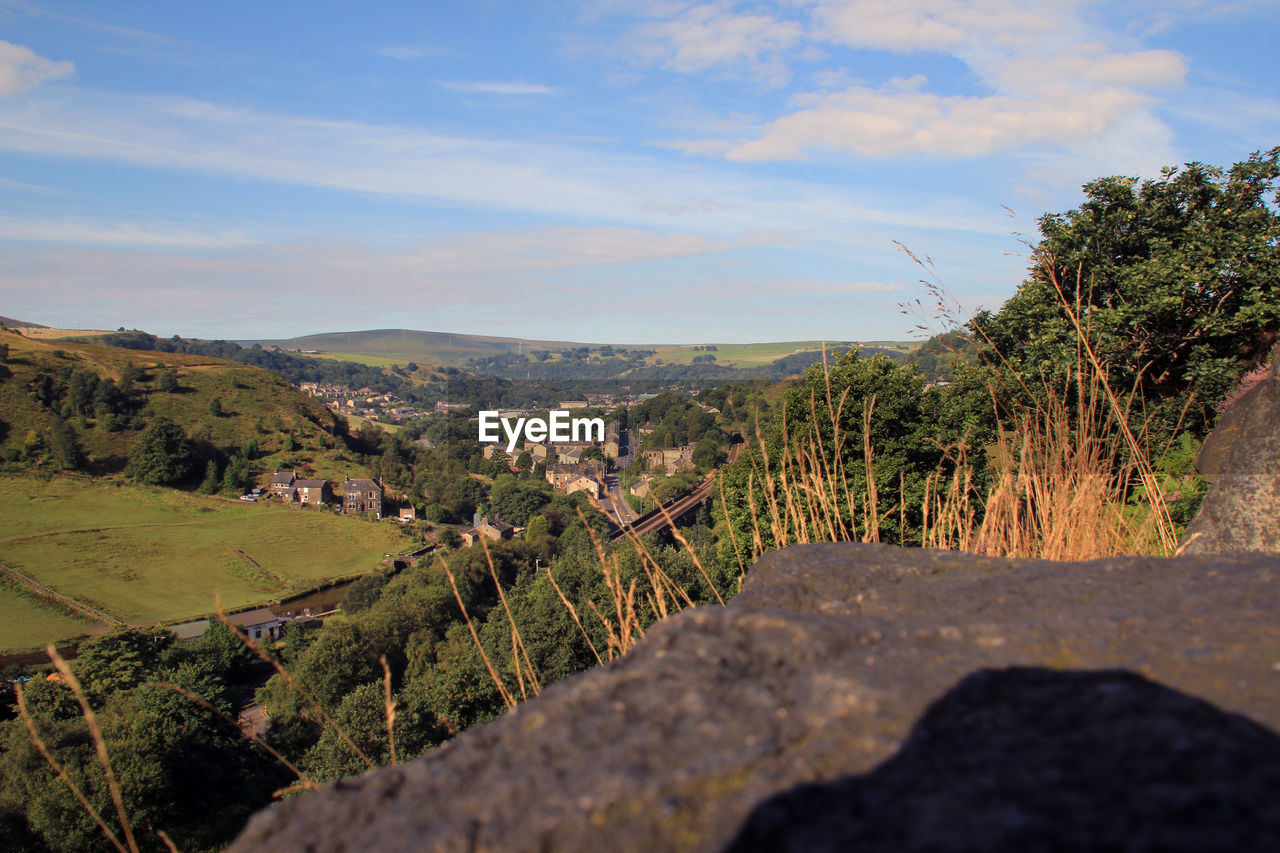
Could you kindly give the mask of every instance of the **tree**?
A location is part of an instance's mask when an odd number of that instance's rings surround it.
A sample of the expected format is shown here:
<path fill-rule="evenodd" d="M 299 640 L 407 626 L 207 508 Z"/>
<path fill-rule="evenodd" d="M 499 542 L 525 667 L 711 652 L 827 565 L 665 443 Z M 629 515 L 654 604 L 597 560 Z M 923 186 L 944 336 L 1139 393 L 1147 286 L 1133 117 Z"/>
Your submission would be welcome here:
<path fill-rule="evenodd" d="M 179 389 L 177 368 L 171 367 L 162 370 L 158 373 L 156 388 L 160 391 L 168 393 L 176 393 Z"/>
<path fill-rule="evenodd" d="M 75 664 L 75 672 L 88 694 L 100 701 L 115 693 L 131 689 L 144 682 L 158 659 L 158 650 L 150 633 L 126 627 L 119 627 L 82 643 Z"/>
<path fill-rule="evenodd" d="M 191 475 L 195 454 L 190 441 L 181 427 L 162 416 L 157 416 L 140 435 L 129 454 L 127 472 L 141 483 L 171 485 L 179 482 Z"/>
<path fill-rule="evenodd" d="M 1195 434 L 1205 434 L 1215 418 L 1213 406 L 1245 371 L 1260 361 L 1280 336 L 1280 216 L 1267 202 L 1280 174 L 1280 146 L 1222 170 L 1197 163 L 1166 169 L 1156 181 L 1111 176 L 1085 185 L 1086 201 L 1077 209 L 1040 218 L 1041 239 L 1027 278 L 998 314 L 981 313 L 969 324 L 987 359 L 1016 373 L 1021 383 L 1035 389 L 1045 379 L 1059 381 L 1078 363 L 1077 332 L 1071 313 L 1076 313 L 1098 359 L 1110 369 L 1112 387 L 1126 392 L 1135 386 L 1147 408 L 1135 407 L 1135 418 L 1152 415 L 1154 431 L 1168 437 L 1180 421 Z M 1280 191 L 1270 201 L 1280 204 Z"/>
<path fill-rule="evenodd" d="M 219 397 L 213 397 L 209 399 L 208 408 L 208 413 L 214 418 L 223 417 L 224 411 Z"/>
<path fill-rule="evenodd" d="M 199 489 L 201 493 L 208 494 L 216 494 L 220 489 L 222 484 L 222 480 L 216 460 L 209 458 L 206 468 L 206 472 Z"/>

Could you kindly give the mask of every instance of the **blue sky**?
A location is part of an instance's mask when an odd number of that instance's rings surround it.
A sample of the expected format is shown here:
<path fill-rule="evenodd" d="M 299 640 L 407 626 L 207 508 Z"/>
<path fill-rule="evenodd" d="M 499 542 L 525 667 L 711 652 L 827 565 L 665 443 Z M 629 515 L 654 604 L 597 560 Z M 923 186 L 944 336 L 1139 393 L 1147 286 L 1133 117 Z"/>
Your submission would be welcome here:
<path fill-rule="evenodd" d="M 999 306 L 1021 279 L 1037 216 L 1077 206 L 1082 182 L 1107 174 L 1155 176 L 1161 167 L 1194 160 L 1224 166 L 1280 143 L 1280 5 L 1273 2 L 1016 2 L 1005 0 L 790 0 L 776 3 L 584 2 L 93 2 L 0 0 L 0 314 L 73 328 L 137 327 L 163 335 L 246 338 L 390 327 L 619 343 L 907 339 L 913 324 L 898 307 L 923 295 L 921 271 L 896 243 L 927 257 L 966 309 Z"/>

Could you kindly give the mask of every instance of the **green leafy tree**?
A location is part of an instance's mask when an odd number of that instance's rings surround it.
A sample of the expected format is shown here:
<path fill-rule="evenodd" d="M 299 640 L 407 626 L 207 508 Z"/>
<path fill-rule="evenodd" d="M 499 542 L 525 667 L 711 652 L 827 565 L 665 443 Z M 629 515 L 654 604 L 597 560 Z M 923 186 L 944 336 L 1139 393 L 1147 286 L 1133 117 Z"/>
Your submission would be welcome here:
<path fill-rule="evenodd" d="M 162 416 L 156 416 L 140 435 L 129 453 L 127 470 L 132 477 L 142 483 L 170 485 L 180 482 L 191 475 L 196 456 L 190 441 L 180 426 Z"/>
<path fill-rule="evenodd" d="M 210 458 L 206 466 L 206 472 L 199 489 L 201 493 L 208 494 L 216 494 L 221 488 L 222 480 L 216 460 Z"/>
<path fill-rule="evenodd" d="M 77 675 L 88 694 L 100 701 L 115 693 L 129 690 L 144 682 L 159 659 L 159 653 L 153 634 L 126 627 L 118 627 L 82 643 L 75 664 Z"/>
<path fill-rule="evenodd" d="M 179 389 L 178 373 L 176 368 L 170 367 L 160 371 L 157 377 L 156 387 L 158 391 L 169 393 L 176 393 Z"/>
<path fill-rule="evenodd" d="M 1135 419 L 1152 415 L 1156 432 L 1168 437 L 1180 421 L 1197 436 L 1207 431 L 1215 417 L 1213 406 L 1249 367 L 1259 362 L 1280 335 L 1280 219 L 1276 181 L 1280 174 L 1280 146 L 1222 170 L 1197 163 L 1167 169 L 1155 180 L 1108 177 L 1085 185 L 1086 201 L 1077 209 L 1040 218 L 1041 234 L 1028 279 L 997 314 L 981 313 L 970 324 L 989 361 L 1008 367 L 1033 391 L 1046 379 L 1058 382 L 1078 363 L 1077 331 L 1067 309 L 1077 314 L 1098 359 L 1110 368 L 1112 387 L 1124 392 L 1135 387 L 1147 408 L 1135 407 Z"/>
<path fill-rule="evenodd" d="M 216 397 L 212 397 L 209 401 L 207 409 L 210 416 L 217 418 L 222 417 L 224 413 L 223 407 L 220 398 Z"/>

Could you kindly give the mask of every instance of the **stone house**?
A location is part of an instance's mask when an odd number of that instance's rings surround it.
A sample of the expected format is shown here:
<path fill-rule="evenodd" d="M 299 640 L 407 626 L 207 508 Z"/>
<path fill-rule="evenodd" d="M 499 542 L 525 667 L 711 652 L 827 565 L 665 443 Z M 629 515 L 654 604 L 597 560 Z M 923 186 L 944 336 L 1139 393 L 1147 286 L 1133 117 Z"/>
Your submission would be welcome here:
<path fill-rule="evenodd" d="M 344 478 L 342 510 L 344 514 L 358 514 L 370 511 L 378 519 L 382 518 L 383 488 L 376 480 L 361 478 Z"/>
<path fill-rule="evenodd" d="M 498 541 L 511 539 L 514 533 L 515 527 L 495 517 L 485 516 L 473 527 L 461 532 L 462 539 L 465 545 L 472 545 L 482 536 L 492 541 Z"/>
<path fill-rule="evenodd" d="M 269 485 L 268 490 L 271 494 L 286 500 L 292 500 L 296 477 L 296 471 L 285 471 L 275 470 Z"/>
<path fill-rule="evenodd" d="M 305 505 L 324 506 L 328 504 L 332 498 L 332 492 L 327 480 L 319 479 L 299 479 L 294 482 L 294 499 Z"/>

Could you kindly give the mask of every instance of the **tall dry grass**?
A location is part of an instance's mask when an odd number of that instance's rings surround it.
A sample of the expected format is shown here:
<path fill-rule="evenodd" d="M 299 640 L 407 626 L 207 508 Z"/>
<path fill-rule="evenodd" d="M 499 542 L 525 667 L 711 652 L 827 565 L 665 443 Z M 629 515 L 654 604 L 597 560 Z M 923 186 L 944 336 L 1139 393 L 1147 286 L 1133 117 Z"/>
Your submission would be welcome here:
<path fill-rule="evenodd" d="M 922 520 L 917 538 L 899 543 L 964 551 L 989 556 L 1082 560 L 1134 553 L 1168 555 L 1176 554 L 1177 534 L 1151 452 L 1145 421 L 1134 431 L 1136 393 L 1114 387 L 1106 364 L 1096 356 L 1080 300 L 1079 269 L 1074 303 L 1065 293 L 1051 258 L 1042 258 L 1043 270 L 1076 334 L 1077 364 L 1061 387 L 1030 388 L 1014 369 L 988 373 L 987 388 L 1000 429 L 992 447 L 970 448 L 964 440 L 943 448 L 941 464 L 926 478 L 925 497 L 917 509 Z M 882 518 L 891 513 L 905 520 L 907 505 L 881 506 L 875 479 L 875 451 L 870 438 L 876 403 L 874 396 L 862 401 L 862 490 L 850 489 L 847 451 L 851 438 L 841 427 L 849 391 L 834 389 L 824 357 L 825 401 L 817 391 L 811 394 L 808 431 L 794 433 L 783 418 L 781 449 L 773 452 L 757 427 L 757 448 L 748 477 L 747 501 L 752 523 L 751 557 L 759 557 L 768 546 L 826 541 L 878 541 Z M 951 309 L 937 284 L 930 286 L 943 311 Z M 1012 368 L 987 338 L 988 348 L 1005 368 Z M 980 480 L 990 483 L 984 494 L 975 486 Z"/>

